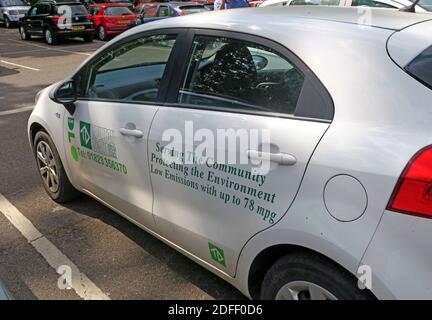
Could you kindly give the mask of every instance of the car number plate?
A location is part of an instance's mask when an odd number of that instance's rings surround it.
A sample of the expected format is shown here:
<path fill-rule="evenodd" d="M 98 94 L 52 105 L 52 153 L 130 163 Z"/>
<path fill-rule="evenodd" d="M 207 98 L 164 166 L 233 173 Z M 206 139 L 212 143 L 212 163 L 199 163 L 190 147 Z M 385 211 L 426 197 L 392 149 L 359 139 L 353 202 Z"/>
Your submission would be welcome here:
<path fill-rule="evenodd" d="M 84 30 L 85 28 L 85 26 L 72 26 L 71 29 L 75 31 Z"/>
<path fill-rule="evenodd" d="M 125 24 L 129 23 L 129 20 L 119 20 L 119 23 Z"/>

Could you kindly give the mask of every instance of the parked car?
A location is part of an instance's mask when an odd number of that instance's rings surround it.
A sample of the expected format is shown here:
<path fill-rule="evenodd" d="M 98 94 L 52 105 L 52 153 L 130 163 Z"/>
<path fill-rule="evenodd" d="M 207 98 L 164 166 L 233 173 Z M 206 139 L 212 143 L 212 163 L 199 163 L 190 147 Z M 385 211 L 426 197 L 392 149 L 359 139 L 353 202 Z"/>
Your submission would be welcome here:
<path fill-rule="evenodd" d="M 26 15 L 30 8 L 24 1 L 20 0 L 0 0 L 0 22 L 2 22 L 6 28 L 11 28 L 14 24 L 18 24 L 19 20 Z"/>
<path fill-rule="evenodd" d="M 72 201 L 81 193 L 90 195 L 158 238 L 232 284 L 250 298 L 275 299 L 432 299 L 432 252 L 428 243 L 432 233 L 432 149 L 431 145 L 432 65 L 431 14 L 418 14 L 371 8 L 373 24 L 358 18 L 357 8 L 291 6 L 270 8 L 225 10 L 153 22 L 129 30 L 95 53 L 68 78 L 38 93 L 35 107 L 28 121 L 28 136 L 43 186 L 53 201 L 61 202 Z"/>
<path fill-rule="evenodd" d="M 282 6 L 305 5 L 315 5 L 338 6 L 369 7 L 381 8 L 396 9 L 401 9 L 410 6 L 413 2 L 410 0 L 267 0 L 258 5 L 259 7 L 276 6 Z M 421 0 L 419 4 L 416 7 L 416 12 L 422 13 L 432 11 L 432 0 Z"/>
<path fill-rule="evenodd" d="M 27 15 L 20 20 L 19 32 L 22 40 L 29 40 L 34 36 L 44 37 L 46 42 L 50 45 L 57 44 L 60 39 L 67 38 L 78 37 L 82 38 L 87 42 L 93 41 L 94 34 L 93 24 L 86 8 L 80 2 L 68 1 L 63 2 L 51 0 L 42 0 L 31 7 Z M 68 19 L 68 13 L 72 15 Z"/>
<path fill-rule="evenodd" d="M 197 13 L 206 12 L 210 10 L 204 5 L 198 2 L 170 2 L 168 3 L 159 3 L 137 7 L 141 10 L 135 10 L 139 15 L 136 20 L 132 23 L 131 27 L 138 25 L 149 22 L 168 18 L 173 17 L 187 15 Z"/>
<path fill-rule="evenodd" d="M 111 37 L 119 34 L 123 32 L 128 29 L 131 23 L 136 20 L 137 17 L 138 16 L 131 11 L 131 6 L 127 4 L 117 3 L 102 3 L 89 6 L 89 13 L 91 14 L 94 27 L 100 40 L 105 41 Z"/>

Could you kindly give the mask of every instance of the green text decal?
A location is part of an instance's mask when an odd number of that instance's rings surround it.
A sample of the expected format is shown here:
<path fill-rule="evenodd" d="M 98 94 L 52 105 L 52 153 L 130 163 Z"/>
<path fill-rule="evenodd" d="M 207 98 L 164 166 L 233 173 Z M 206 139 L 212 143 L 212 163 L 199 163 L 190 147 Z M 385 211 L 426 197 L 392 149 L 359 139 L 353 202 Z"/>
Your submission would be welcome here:
<path fill-rule="evenodd" d="M 210 253 L 212 259 L 222 265 L 222 266 L 226 267 L 225 259 L 224 254 L 224 250 L 220 248 L 209 242 L 208 245 Z"/>

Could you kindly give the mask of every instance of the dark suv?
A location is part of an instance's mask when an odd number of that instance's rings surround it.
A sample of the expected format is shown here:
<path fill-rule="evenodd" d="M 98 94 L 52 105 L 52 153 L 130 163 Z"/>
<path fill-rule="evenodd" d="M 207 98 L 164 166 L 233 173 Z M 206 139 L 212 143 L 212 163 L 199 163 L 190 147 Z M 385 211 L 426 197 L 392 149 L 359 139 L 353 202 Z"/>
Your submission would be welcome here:
<path fill-rule="evenodd" d="M 42 0 L 32 6 L 27 15 L 20 20 L 19 32 L 23 40 L 28 40 L 33 36 L 43 36 L 49 45 L 53 45 L 57 43 L 60 38 L 81 37 L 87 42 L 93 41 L 94 33 L 93 24 L 87 10 L 80 2 L 68 1 L 63 2 L 50 0 Z"/>

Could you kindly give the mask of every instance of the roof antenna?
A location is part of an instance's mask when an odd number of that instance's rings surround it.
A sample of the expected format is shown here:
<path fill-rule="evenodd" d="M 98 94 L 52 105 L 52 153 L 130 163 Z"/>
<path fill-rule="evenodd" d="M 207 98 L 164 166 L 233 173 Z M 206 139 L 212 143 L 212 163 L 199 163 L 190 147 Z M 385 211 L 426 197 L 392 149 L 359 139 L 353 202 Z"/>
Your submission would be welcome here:
<path fill-rule="evenodd" d="M 416 0 L 410 5 L 402 8 L 398 11 L 405 12 L 409 12 L 414 13 L 417 11 L 415 10 L 417 5 L 420 1 L 421 0 Z"/>

